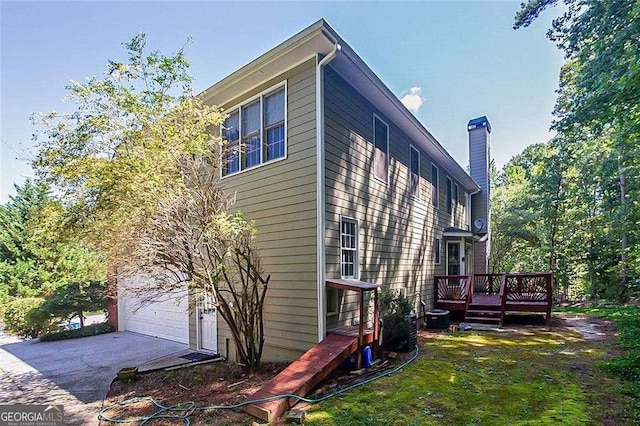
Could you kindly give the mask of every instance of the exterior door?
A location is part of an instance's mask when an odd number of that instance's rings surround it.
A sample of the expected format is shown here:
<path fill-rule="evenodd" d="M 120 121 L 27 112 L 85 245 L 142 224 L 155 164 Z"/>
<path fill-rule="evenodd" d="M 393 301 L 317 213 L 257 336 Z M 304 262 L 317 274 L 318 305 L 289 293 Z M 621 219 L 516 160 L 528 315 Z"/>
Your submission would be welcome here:
<path fill-rule="evenodd" d="M 457 241 L 455 242 L 450 241 L 446 243 L 447 249 L 446 263 L 447 269 L 447 275 L 461 275 L 461 269 L 460 242 Z"/>
<path fill-rule="evenodd" d="M 199 329 L 200 349 L 217 352 L 217 311 L 210 298 L 204 297 L 200 303 L 199 312 L 199 317 L 200 325 Z"/>

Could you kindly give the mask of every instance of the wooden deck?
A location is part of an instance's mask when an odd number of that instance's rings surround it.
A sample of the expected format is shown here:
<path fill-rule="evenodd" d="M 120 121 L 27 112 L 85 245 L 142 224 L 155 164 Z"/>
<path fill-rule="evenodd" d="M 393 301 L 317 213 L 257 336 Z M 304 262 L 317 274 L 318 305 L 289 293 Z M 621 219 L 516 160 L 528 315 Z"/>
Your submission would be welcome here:
<path fill-rule="evenodd" d="M 344 361 L 358 350 L 358 328 L 345 328 L 330 331 L 326 338 L 317 344 L 268 382 L 248 399 L 255 400 L 285 394 L 292 394 L 304 396 L 323 380 Z M 298 402 L 297 398 L 281 398 L 256 404 L 245 406 L 244 410 L 250 414 L 266 422 L 270 422 L 276 419 Z M 365 343 L 373 341 L 373 332 L 366 332 L 363 339 Z"/>
<path fill-rule="evenodd" d="M 445 276 L 434 276 L 434 307 L 454 311 L 462 311 L 465 315 L 465 321 L 473 321 L 503 324 L 507 315 L 516 312 L 525 312 L 540 313 L 545 315 L 546 323 L 550 324 L 552 300 L 553 273 L 523 273 L 521 274 L 488 274 Z"/>

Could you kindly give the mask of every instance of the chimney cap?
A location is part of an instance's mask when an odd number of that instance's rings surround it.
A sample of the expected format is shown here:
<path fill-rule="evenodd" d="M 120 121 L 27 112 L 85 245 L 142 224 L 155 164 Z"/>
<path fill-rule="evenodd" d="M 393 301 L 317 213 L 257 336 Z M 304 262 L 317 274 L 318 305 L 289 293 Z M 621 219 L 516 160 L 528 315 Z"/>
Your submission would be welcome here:
<path fill-rule="evenodd" d="M 486 127 L 488 132 L 490 133 L 491 131 L 491 126 L 487 117 L 485 116 L 480 116 L 482 117 L 475 118 L 470 120 L 468 124 L 468 131 L 475 129 L 479 127 Z"/>

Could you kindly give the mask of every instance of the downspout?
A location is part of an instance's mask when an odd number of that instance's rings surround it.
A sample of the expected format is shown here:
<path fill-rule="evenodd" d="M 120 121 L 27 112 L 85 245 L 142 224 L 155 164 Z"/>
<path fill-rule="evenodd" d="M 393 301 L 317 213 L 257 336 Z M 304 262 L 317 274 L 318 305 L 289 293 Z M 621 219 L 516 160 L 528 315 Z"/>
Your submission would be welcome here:
<path fill-rule="evenodd" d="M 317 294 L 318 330 L 318 342 L 322 341 L 326 334 L 326 315 L 325 311 L 326 299 L 326 275 L 325 226 L 325 175 L 324 124 L 323 68 L 323 66 L 330 62 L 337 54 L 341 50 L 341 46 L 336 42 L 332 51 L 329 53 L 317 63 L 316 74 L 316 150 L 317 172 L 317 196 L 316 200 L 317 206 Z"/>

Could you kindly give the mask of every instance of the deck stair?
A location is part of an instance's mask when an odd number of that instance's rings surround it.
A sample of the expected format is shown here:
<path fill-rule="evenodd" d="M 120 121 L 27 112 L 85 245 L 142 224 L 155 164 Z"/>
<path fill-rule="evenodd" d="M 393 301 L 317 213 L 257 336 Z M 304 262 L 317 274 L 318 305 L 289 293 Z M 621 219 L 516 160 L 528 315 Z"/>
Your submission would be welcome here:
<path fill-rule="evenodd" d="M 470 304 L 468 308 L 465 313 L 465 322 L 474 322 L 495 324 L 499 324 L 501 320 L 501 313 L 500 306 L 485 305 L 475 304 Z"/>
<path fill-rule="evenodd" d="M 321 342 L 317 344 L 268 382 L 248 399 L 253 400 L 285 394 L 292 394 L 304 396 L 329 375 L 338 366 L 358 349 L 358 337 L 334 333 L 330 333 Z M 270 422 L 276 419 L 298 402 L 297 398 L 281 398 L 270 401 L 244 406 L 244 410 L 250 414 L 266 422 Z"/>

